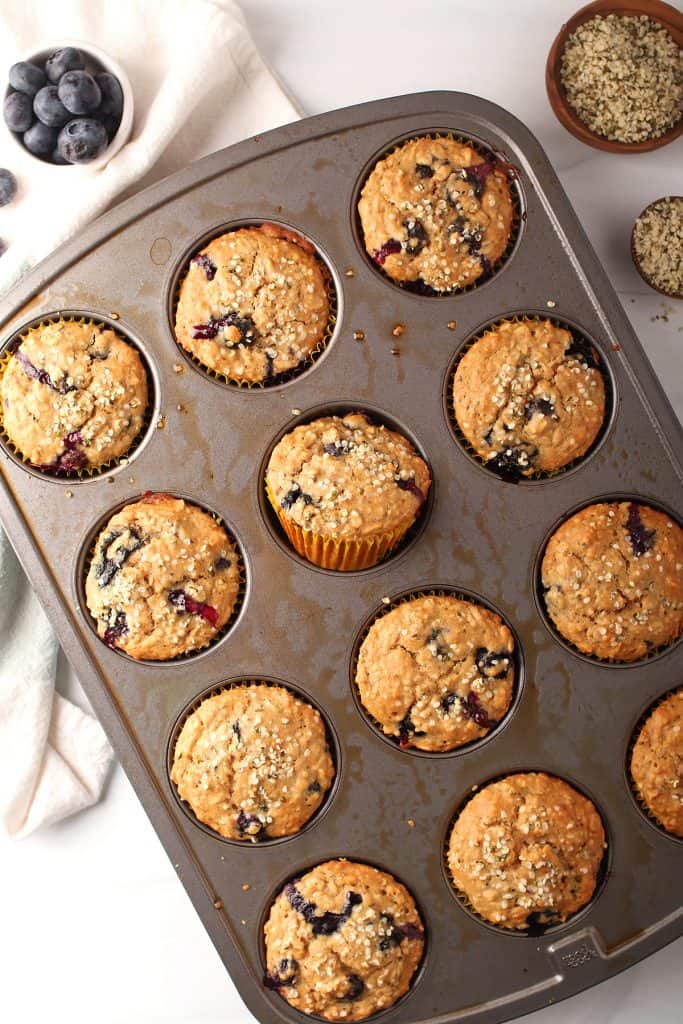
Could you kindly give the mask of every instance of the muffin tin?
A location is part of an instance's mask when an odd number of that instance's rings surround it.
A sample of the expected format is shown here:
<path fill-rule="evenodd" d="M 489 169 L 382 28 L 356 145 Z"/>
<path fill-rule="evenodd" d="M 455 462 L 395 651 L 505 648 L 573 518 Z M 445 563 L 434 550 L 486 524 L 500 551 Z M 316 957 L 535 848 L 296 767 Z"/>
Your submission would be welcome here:
<path fill-rule="evenodd" d="M 681 520 L 682 431 L 542 149 L 523 125 L 499 107 L 473 96 L 443 91 L 385 100 L 323 115 L 256 137 L 198 162 L 113 210 L 34 270 L 0 307 L 3 347 L 33 321 L 62 312 L 107 322 L 139 345 L 153 372 L 156 408 L 150 434 L 126 462 L 90 480 L 59 480 L 24 466 L 1 446 L 1 518 L 72 662 L 201 918 L 250 1010 L 265 1024 L 308 1019 L 263 986 L 262 925 L 273 899 L 285 881 L 325 859 L 345 855 L 388 870 L 409 887 L 423 914 L 427 937 L 425 957 L 408 995 L 380 1016 L 389 1022 L 501 1021 L 564 998 L 629 966 L 683 933 L 680 873 L 683 843 L 653 826 L 632 800 L 625 759 L 632 730 L 645 708 L 681 683 L 683 646 L 677 643 L 646 662 L 621 666 L 588 660 L 561 643 L 545 619 L 536 590 L 536 569 L 546 536 L 572 510 L 591 501 L 623 495 L 662 506 Z M 337 322 L 325 350 L 305 374 L 273 388 L 241 389 L 207 378 L 176 346 L 168 319 L 179 268 L 202 240 L 224 225 L 267 220 L 282 222 L 310 237 L 331 269 L 338 299 Z M 137 663 L 98 640 L 82 600 L 82 576 L 94 530 L 103 518 L 147 489 L 181 494 L 223 517 L 244 553 L 245 583 L 240 613 L 220 642 L 188 658 L 168 663 Z M 381 738 L 356 705 L 350 675 L 356 645 L 371 615 L 407 593 L 442 589 L 465 593 L 498 609 L 516 634 L 519 661 L 518 692 L 505 722 L 481 743 L 436 756 L 401 749 Z M 319 706 L 335 741 L 338 776 L 322 809 L 298 836 L 258 844 L 226 842 L 198 825 L 180 803 L 168 778 L 168 756 L 178 723 L 199 696 L 230 682 L 257 678 L 281 681 Z M 453 432 L 444 395 L 458 351 L 490 321 L 527 313 L 569 321 L 598 346 L 611 379 L 611 419 L 594 449 L 578 464 L 551 478 L 509 484 L 472 459 Z M 373 161 L 402 139 L 434 131 L 469 137 L 515 165 L 521 229 L 513 251 L 492 279 L 462 294 L 430 298 L 397 287 L 367 262 L 358 234 L 353 198 Z M 414 439 L 433 469 L 433 495 L 418 527 L 398 552 L 374 569 L 344 574 L 315 569 L 292 552 L 267 511 L 263 490 L 263 462 L 279 435 L 304 418 L 343 407 L 374 410 Z M 555 773 L 590 795 L 606 822 L 609 867 L 594 900 L 575 919 L 537 935 L 517 935 L 484 924 L 463 909 L 447 879 L 442 853 L 454 814 L 475 786 L 523 769 Z"/>

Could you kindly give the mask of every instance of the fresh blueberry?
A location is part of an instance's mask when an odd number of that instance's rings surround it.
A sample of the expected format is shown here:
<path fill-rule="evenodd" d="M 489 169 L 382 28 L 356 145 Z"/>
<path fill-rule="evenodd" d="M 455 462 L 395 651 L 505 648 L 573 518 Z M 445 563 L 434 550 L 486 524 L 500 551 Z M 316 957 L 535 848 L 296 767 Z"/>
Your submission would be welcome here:
<path fill-rule="evenodd" d="M 28 130 L 33 122 L 33 107 L 31 97 L 22 92 L 12 92 L 6 96 L 3 106 L 3 113 L 5 122 L 8 128 L 14 132 L 22 133 Z"/>
<path fill-rule="evenodd" d="M 403 222 L 407 236 L 407 240 L 405 244 L 405 249 L 408 254 L 414 256 L 418 254 L 428 242 L 429 238 L 425 229 L 422 223 L 419 219 L 409 218 Z"/>
<path fill-rule="evenodd" d="M 108 146 L 109 142 L 104 126 L 94 119 L 80 118 L 69 121 L 59 134 L 58 143 L 58 149 L 63 158 L 68 162 L 77 164 L 90 162 L 100 156 Z"/>
<path fill-rule="evenodd" d="M 95 115 L 99 119 L 110 118 L 118 123 L 120 122 L 123 110 L 123 91 L 118 78 L 107 72 L 95 74 L 94 78 L 100 90 L 101 96 L 100 103 Z"/>
<path fill-rule="evenodd" d="M 65 73 L 61 78 L 58 85 L 58 92 L 59 98 L 67 110 L 76 115 L 93 114 L 99 107 L 102 97 L 99 85 L 90 74 L 82 70 L 73 70 Z"/>
<path fill-rule="evenodd" d="M 304 898 L 293 883 L 288 883 L 285 887 L 284 892 L 292 908 L 303 916 L 307 923 L 311 925 L 314 935 L 331 935 L 338 931 L 350 916 L 355 906 L 361 904 L 363 900 L 361 895 L 352 891 L 347 892 L 344 905 L 340 914 L 328 911 L 320 915 L 316 915 L 317 905 Z"/>
<path fill-rule="evenodd" d="M 61 154 L 58 149 L 55 148 L 52 153 L 50 159 L 51 162 L 56 165 L 68 165 L 69 163 Z"/>
<path fill-rule="evenodd" d="M 56 50 L 48 59 L 45 65 L 45 72 L 50 82 L 56 85 L 65 73 L 72 70 L 80 70 L 85 68 L 85 60 L 82 53 L 78 49 L 71 47 L 67 47 Z"/>
<path fill-rule="evenodd" d="M 12 88 L 31 97 L 32 97 L 46 84 L 47 80 L 44 71 L 33 63 L 23 61 L 14 64 L 10 69 L 9 74 L 9 83 Z"/>
<path fill-rule="evenodd" d="M 52 128 L 47 126 L 40 121 L 36 121 L 23 135 L 23 143 L 27 150 L 37 157 L 50 157 L 55 148 L 58 136 L 58 132 L 56 128 Z"/>
<path fill-rule="evenodd" d="M 0 168 L 0 207 L 7 205 L 14 199 L 17 191 L 17 184 L 15 176 L 8 170 L 4 168 Z"/>
<path fill-rule="evenodd" d="M 646 529 L 642 521 L 639 506 L 635 503 L 630 503 L 628 513 L 626 528 L 629 541 L 635 557 L 638 558 L 652 549 L 656 533 L 655 529 L 650 530 Z"/>
<path fill-rule="evenodd" d="M 217 268 L 213 261 L 205 254 L 200 253 L 196 255 L 191 259 L 191 263 L 195 264 L 203 269 L 207 279 L 210 281 L 214 279 L 217 269 Z"/>
<path fill-rule="evenodd" d="M 105 129 L 108 137 L 109 141 L 113 140 L 117 133 L 120 125 L 120 120 L 109 116 L 100 117 L 97 111 L 96 111 L 94 116 L 96 120 L 100 121 Z"/>
<path fill-rule="evenodd" d="M 383 266 L 389 255 L 395 254 L 401 252 L 402 248 L 401 244 L 398 240 L 390 239 L 379 248 L 373 251 L 372 256 L 373 260 L 380 266 Z"/>
<path fill-rule="evenodd" d="M 72 115 L 64 106 L 59 97 L 57 87 L 53 85 L 49 85 L 40 89 L 33 100 L 33 110 L 37 118 L 46 126 L 60 128 L 68 122 Z"/>

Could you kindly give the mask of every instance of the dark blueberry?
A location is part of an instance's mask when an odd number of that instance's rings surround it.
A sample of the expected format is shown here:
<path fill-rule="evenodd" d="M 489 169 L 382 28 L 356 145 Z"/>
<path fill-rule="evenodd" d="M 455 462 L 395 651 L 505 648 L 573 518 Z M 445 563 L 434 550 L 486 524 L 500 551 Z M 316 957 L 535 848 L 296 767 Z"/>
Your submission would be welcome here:
<path fill-rule="evenodd" d="M 55 148 L 58 136 L 58 132 L 56 128 L 51 128 L 45 125 L 41 121 L 37 121 L 23 134 L 23 143 L 27 150 L 36 156 L 43 157 L 50 157 Z"/>
<path fill-rule="evenodd" d="M 44 71 L 33 63 L 23 61 L 14 64 L 10 69 L 9 74 L 9 83 L 12 88 L 32 98 L 46 83 L 47 81 Z"/>
<path fill-rule="evenodd" d="M 461 699 L 462 710 L 464 714 L 482 728 L 491 728 L 498 723 L 489 717 L 485 709 L 481 704 L 478 698 L 474 693 L 470 691 L 465 699 Z"/>
<path fill-rule="evenodd" d="M 217 268 L 213 261 L 207 255 L 199 253 L 192 258 L 191 262 L 204 270 L 206 277 L 209 281 L 213 280 L 217 271 Z"/>
<path fill-rule="evenodd" d="M 17 191 L 17 182 L 15 176 L 8 170 L 4 168 L 0 168 L 0 207 L 7 205 L 14 199 Z"/>
<path fill-rule="evenodd" d="M 399 489 L 412 493 L 421 503 L 424 502 L 425 498 L 424 494 L 415 482 L 414 478 L 403 479 L 399 477 L 394 479 Z"/>
<path fill-rule="evenodd" d="M 494 159 L 490 159 L 471 166 L 466 169 L 466 178 L 474 187 L 475 194 L 478 198 L 482 194 L 488 177 L 497 168 L 497 161 Z"/>
<path fill-rule="evenodd" d="M 247 814 L 241 809 L 236 820 L 237 829 L 241 835 L 246 835 L 255 838 L 262 837 L 265 832 L 265 824 L 255 815 Z"/>
<path fill-rule="evenodd" d="M 293 958 L 282 958 L 278 963 L 277 967 L 273 973 L 266 973 L 264 981 L 266 987 L 276 991 L 283 987 L 287 987 L 293 985 L 298 974 L 299 965 L 297 960 Z"/>
<path fill-rule="evenodd" d="M 44 465 L 40 468 L 57 473 L 71 473 L 87 467 L 88 463 L 87 457 L 82 450 L 83 439 L 77 430 L 68 434 L 64 439 L 64 450 L 52 464 Z"/>
<path fill-rule="evenodd" d="M 232 725 L 232 731 L 237 738 L 237 740 L 241 742 L 241 731 L 239 721 L 235 721 Z"/>
<path fill-rule="evenodd" d="M 383 266 L 389 255 L 395 254 L 401 252 L 402 248 L 401 243 L 395 239 L 391 239 L 386 242 L 378 249 L 374 250 L 372 254 L 372 258 L 379 266 Z"/>
<path fill-rule="evenodd" d="M 33 110 L 37 118 L 46 126 L 60 128 L 70 121 L 72 116 L 60 100 L 57 87 L 53 85 L 49 85 L 40 89 L 33 99 Z"/>
<path fill-rule="evenodd" d="M 529 913 L 526 918 L 527 932 L 528 936 L 541 936 L 550 927 L 561 922 L 561 917 L 557 911 L 548 908 Z"/>
<path fill-rule="evenodd" d="M 47 371 L 37 368 L 19 347 L 14 352 L 14 356 L 20 363 L 25 372 L 30 378 L 35 379 L 59 393 L 66 394 L 72 391 L 76 390 L 75 386 L 67 384 L 65 377 L 57 384 L 54 383 Z"/>
<path fill-rule="evenodd" d="M 290 904 L 295 911 L 303 916 L 307 923 L 311 925 L 314 935 L 331 935 L 338 931 L 350 916 L 355 906 L 362 904 L 362 896 L 352 891 L 347 892 L 344 905 L 340 913 L 335 913 L 328 911 L 320 915 L 316 915 L 317 905 L 305 899 L 292 883 L 288 883 L 285 887 L 284 891 Z"/>
<path fill-rule="evenodd" d="M 307 786 L 307 791 L 314 794 L 320 793 L 321 789 L 320 783 L 316 780 L 314 780 Z"/>
<path fill-rule="evenodd" d="M 419 178 L 424 179 L 428 179 L 433 177 L 434 171 L 432 167 L 428 164 L 416 163 L 415 168 L 416 173 Z"/>
<path fill-rule="evenodd" d="M 238 340 L 224 341 L 230 347 L 240 344 L 252 344 L 257 335 L 256 329 L 251 317 L 239 317 L 236 313 L 231 311 L 221 317 L 209 319 L 206 323 L 194 325 L 192 329 L 193 338 L 203 340 L 215 338 L 219 332 L 229 327 L 236 328 L 240 336 Z"/>
<path fill-rule="evenodd" d="M 409 218 L 402 223 L 406 230 L 407 238 L 405 245 L 406 252 L 410 255 L 417 255 L 429 241 L 428 235 L 419 219 Z"/>
<path fill-rule="evenodd" d="M 448 714 L 451 708 L 455 705 L 458 700 L 458 698 L 456 694 L 452 692 L 447 692 L 444 696 L 441 701 L 441 708 L 444 714 Z"/>
<path fill-rule="evenodd" d="M 654 539 L 656 535 L 656 529 L 650 530 L 646 529 L 642 521 L 639 506 L 635 503 L 630 503 L 628 513 L 626 528 L 629 541 L 635 557 L 639 557 L 651 550 L 654 545 Z"/>
<path fill-rule="evenodd" d="M 502 450 L 491 459 L 486 462 L 487 467 L 491 469 L 504 479 L 510 482 L 517 482 L 529 468 L 533 467 L 539 451 L 536 446 L 529 444 L 518 444 Z"/>
<path fill-rule="evenodd" d="M 433 655 L 443 661 L 451 656 L 451 651 L 449 647 L 438 642 L 443 632 L 442 628 L 438 627 L 433 629 L 428 635 L 425 642 L 428 648 Z"/>
<path fill-rule="evenodd" d="M 492 679 L 502 678 L 509 672 L 511 661 L 511 657 L 506 651 L 493 652 L 484 647 L 478 647 L 475 652 L 475 662 L 480 674 L 487 678 Z"/>
<path fill-rule="evenodd" d="M 118 78 L 108 72 L 104 72 L 93 75 L 100 90 L 101 98 L 99 106 L 95 112 L 96 118 L 103 121 L 106 117 L 119 124 L 123 111 L 123 92 Z"/>
<path fill-rule="evenodd" d="M 424 936 L 423 930 L 415 924 L 409 922 L 402 925 L 396 925 L 392 914 L 386 913 L 381 915 L 381 920 L 385 925 L 385 929 L 389 929 L 389 932 L 380 939 L 379 947 L 382 952 L 399 945 L 405 939 L 422 939 Z"/>
<path fill-rule="evenodd" d="M 45 66 L 45 72 L 49 81 L 54 84 L 58 83 L 62 75 L 68 71 L 85 69 L 85 62 L 82 52 L 73 47 L 66 47 L 57 50 L 47 59 Z"/>
<path fill-rule="evenodd" d="M 524 418 L 527 422 L 532 418 L 534 414 L 538 413 L 544 416 L 555 416 L 555 406 L 550 400 L 543 398 L 535 398 L 527 402 L 523 411 Z"/>
<path fill-rule="evenodd" d="M 108 552 L 114 543 L 127 531 L 115 530 L 103 537 L 99 545 L 99 549 L 101 553 L 101 562 L 94 568 L 98 584 L 101 588 L 108 586 L 132 554 L 143 546 L 146 542 L 134 529 L 128 529 L 129 536 L 128 543 L 119 545 L 110 557 Z"/>
<path fill-rule="evenodd" d="M 348 974 L 348 989 L 345 995 L 342 997 L 343 1001 L 351 1002 L 357 1000 L 363 993 L 365 989 L 365 984 L 361 977 L 355 973 Z"/>
<path fill-rule="evenodd" d="M 198 615 L 215 627 L 218 620 L 218 612 L 214 607 L 208 604 L 194 600 L 191 596 L 181 589 L 174 589 L 169 592 L 168 599 L 173 606 L 179 612 Z"/>
<path fill-rule="evenodd" d="M 100 116 L 98 112 L 96 111 L 94 116 L 96 120 L 100 121 L 104 127 L 108 138 L 110 142 L 113 140 L 117 133 L 120 125 L 120 119 L 108 116 Z"/>
<path fill-rule="evenodd" d="M 93 76 L 83 70 L 72 70 L 67 72 L 60 78 L 58 86 L 58 96 L 63 105 L 71 114 L 78 115 L 94 114 L 100 104 L 102 97 L 100 88 Z"/>
<path fill-rule="evenodd" d="M 68 122 L 60 133 L 58 140 L 58 149 L 63 158 L 68 162 L 77 164 L 88 163 L 100 156 L 106 149 L 109 143 L 105 127 L 99 122 L 90 118 L 78 118 Z"/>
<path fill-rule="evenodd" d="M 407 748 L 411 746 L 414 737 L 424 736 L 426 732 L 416 730 L 414 725 L 410 717 L 410 711 L 404 717 L 399 724 L 399 744 L 401 748 Z"/>
<path fill-rule="evenodd" d="M 56 147 L 52 153 L 50 159 L 53 164 L 58 165 L 67 165 L 70 163 L 62 155 Z"/>
<path fill-rule="evenodd" d="M 482 253 L 476 253 L 483 271 L 484 275 L 487 276 L 491 274 L 492 268 L 491 263 L 487 256 Z"/>
<path fill-rule="evenodd" d="M 280 503 L 282 508 L 288 510 L 299 500 L 303 500 L 305 505 L 314 505 L 314 499 L 308 494 L 302 491 L 301 490 L 298 484 L 294 483 L 288 493 L 282 498 Z"/>
<path fill-rule="evenodd" d="M 105 643 L 112 648 L 116 648 L 116 642 L 120 637 L 128 632 L 126 616 L 123 611 L 117 612 L 113 623 L 106 628 L 103 638 Z"/>
<path fill-rule="evenodd" d="M 220 571 L 225 570 L 231 567 L 232 563 L 231 560 L 222 556 L 218 558 L 215 564 L 215 570 Z"/>
<path fill-rule="evenodd" d="M 6 96 L 3 106 L 3 113 L 5 122 L 8 128 L 14 132 L 22 133 L 28 130 L 33 122 L 33 109 L 31 97 L 21 92 L 13 92 Z"/>
<path fill-rule="evenodd" d="M 572 334 L 570 342 L 564 352 L 565 356 L 576 358 L 597 369 L 600 365 L 600 361 L 596 350 L 590 343 L 580 336 Z"/>

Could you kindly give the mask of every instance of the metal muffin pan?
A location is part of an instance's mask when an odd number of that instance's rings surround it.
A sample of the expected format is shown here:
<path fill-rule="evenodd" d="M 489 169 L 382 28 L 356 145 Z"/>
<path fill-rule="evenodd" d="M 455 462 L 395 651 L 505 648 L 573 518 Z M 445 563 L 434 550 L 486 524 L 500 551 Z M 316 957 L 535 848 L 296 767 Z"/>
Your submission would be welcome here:
<path fill-rule="evenodd" d="M 502 1021 L 563 998 L 619 972 L 683 933 L 681 866 L 683 844 L 653 827 L 631 796 L 624 762 L 631 731 L 645 708 L 683 679 L 683 646 L 679 643 L 649 661 L 623 668 L 579 657 L 546 626 L 535 592 L 537 559 L 548 532 L 571 508 L 618 493 L 657 503 L 682 517 L 682 431 L 544 153 L 526 127 L 500 108 L 473 96 L 442 91 L 380 101 L 301 121 L 212 155 L 115 208 L 34 270 L 0 306 L 3 345 L 34 318 L 66 310 L 107 320 L 139 342 L 153 370 L 161 423 L 125 465 L 85 483 L 55 480 L 29 471 L 0 450 L 2 521 L 123 764 L 201 918 L 250 1010 L 265 1024 L 309 1020 L 263 986 L 262 929 L 271 901 L 287 879 L 330 857 L 347 856 L 385 868 L 408 885 L 423 913 L 428 937 L 422 967 L 405 999 L 378 1016 L 388 1022 Z M 434 758 L 401 750 L 382 739 L 358 710 L 349 678 L 356 639 L 383 598 L 441 588 L 468 593 L 499 609 L 517 635 L 524 674 L 517 702 L 496 734 L 469 749 Z M 276 388 L 239 389 L 206 378 L 176 347 L 167 315 L 180 260 L 217 227 L 252 220 L 280 220 L 312 238 L 331 268 L 339 300 L 337 325 L 327 350 L 305 374 Z M 80 574 L 91 533 L 103 515 L 147 489 L 180 493 L 215 511 L 233 529 L 245 556 L 246 584 L 241 613 L 222 641 L 195 656 L 167 664 L 137 663 L 108 648 L 96 637 L 82 603 Z M 515 485 L 499 479 L 473 460 L 454 437 L 444 403 L 444 387 L 457 352 L 484 323 L 523 312 L 570 320 L 598 344 L 614 387 L 612 421 L 594 452 L 564 475 Z M 336 787 L 309 828 L 279 843 L 235 845 L 208 833 L 181 807 L 168 778 L 168 754 L 178 719 L 199 695 L 228 680 L 279 679 L 318 703 L 338 741 Z M 276 437 L 301 416 L 337 406 L 377 409 L 418 440 L 434 476 L 432 505 L 411 542 L 377 568 L 347 575 L 316 569 L 292 554 L 267 518 L 262 493 L 262 462 Z M 447 132 L 480 140 L 519 168 L 520 232 L 513 253 L 498 273 L 480 287 L 445 298 L 423 297 L 393 285 L 369 264 L 359 246 L 353 199 L 366 170 L 394 141 L 420 133 Z M 593 797 L 609 833 L 608 872 L 597 898 L 576 918 L 539 936 L 519 936 L 485 925 L 463 909 L 447 880 L 442 853 L 453 815 L 474 787 L 511 771 L 541 769 L 565 778 Z"/>

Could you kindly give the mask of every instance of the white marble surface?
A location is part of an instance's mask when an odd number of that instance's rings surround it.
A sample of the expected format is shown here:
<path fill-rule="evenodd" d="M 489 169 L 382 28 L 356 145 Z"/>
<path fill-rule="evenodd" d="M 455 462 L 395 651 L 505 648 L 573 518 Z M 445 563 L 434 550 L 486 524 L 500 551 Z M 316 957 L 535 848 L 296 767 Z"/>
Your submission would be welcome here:
<path fill-rule="evenodd" d="M 628 240 L 632 220 L 652 198 L 683 190 L 683 140 L 661 151 L 633 158 L 597 153 L 576 141 L 556 122 L 546 100 L 543 82 L 545 56 L 555 32 L 577 5 L 563 0 L 479 0 L 426 0 L 421 4 L 398 0 L 242 0 L 259 47 L 308 114 L 376 98 L 426 89 L 453 89 L 477 93 L 501 104 L 526 122 L 546 148 L 679 416 L 683 416 L 683 303 L 668 303 L 645 287 L 629 261 Z M 0 1011 L 9 1024 L 158 1024 L 254 1024 L 235 991 L 122 771 L 117 767 L 101 806 L 16 845 L 0 837 L 1 916 L 0 933 Z M 683 1002 L 683 939 L 603 985 L 528 1017 L 529 1024 L 638 1023 L 679 1024 Z M 66 666 L 62 666 L 60 687 L 74 699 L 86 703 Z"/>

